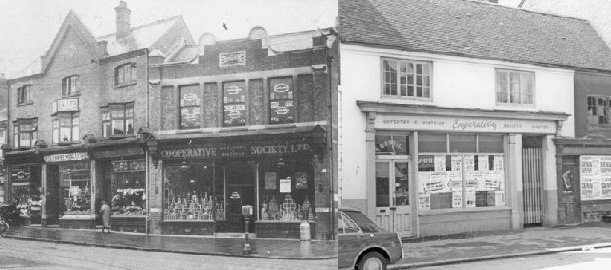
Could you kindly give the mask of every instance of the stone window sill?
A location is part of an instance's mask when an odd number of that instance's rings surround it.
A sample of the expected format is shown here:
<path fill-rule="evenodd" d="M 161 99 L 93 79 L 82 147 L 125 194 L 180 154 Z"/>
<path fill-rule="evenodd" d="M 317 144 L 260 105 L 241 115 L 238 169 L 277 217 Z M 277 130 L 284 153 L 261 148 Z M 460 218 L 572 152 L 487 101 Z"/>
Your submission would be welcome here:
<path fill-rule="evenodd" d="M 138 83 L 135 81 L 131 81 L 129 82 L 125 82 L 118 84 L 117 84 L 113 87 L 116 89 L 124 88 L 130 86 L 136 85 Z"/>

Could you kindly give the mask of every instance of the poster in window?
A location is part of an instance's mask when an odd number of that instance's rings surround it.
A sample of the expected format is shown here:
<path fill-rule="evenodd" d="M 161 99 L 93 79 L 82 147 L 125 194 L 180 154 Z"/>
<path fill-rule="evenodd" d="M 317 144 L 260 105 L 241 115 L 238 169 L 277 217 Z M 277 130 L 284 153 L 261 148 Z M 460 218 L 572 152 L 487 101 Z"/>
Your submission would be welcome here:
<path fill-rule="evenodd" d="M 448 181 L 447 186 L 448 184 L 449 191 L 453 191 L 462 190 L 463 179 L 462 178 L 462 173 L 458 171 L 452 171 L 448 173 Z"/>
<path fill-rule="evenodd" d="M 181 128 L 197 128 L 201 127 L 201 111 L 200 107 L 185 107 L 187 108 L 182 108 L 181 110 L 180 117 L 181 115 L 180 124 Z"/>
<path fill-rule="evenodd" d="M 190 106 L 201 106 L 200 91 L 198 84 L 193 86 L 189 86 L 181 87 L 180 90 L 180 105 L 181 107 Z"/>
<path fill-rule="evenodd" d="M 462 208 L 463 199 L 462 192 L 462 188 L 461 190 L 452 192 L 452 208 Z"/>
<path fill-rule="evenodd" d="M 434 166 L 434 156 L 432 155 L 419 155 L 418 158 L 418 171 L 434 171 L 435 167 Z"/>
<path fill-rule="evenodd" d="M 277 177 L 276 172 L 265 172 L 265 189 L 268 190 L 276 190 L 277 188 Z"/>
<path fill-rule="evenodd" d="M 425 193 L 419 193 L 419 209 L 422 210 L 430 210 L 430 195 Z"/>
<path fill-rule="evenodd" d="M 458 171 L 458 172 L 462 171 L 462 156 L 454 155 L 452 156 L 451 157 L 451 170 L 454 171 Z"/>
<path fill-rule="evenodd" d="M 489 170 L 489 160 L 488 155 L 478 155 L 478 171 L 482 171 L 484 172 Z"/>
<path fill-rule="evenodd" d="M 581 199 L 584 200 L 592 200 L 597 198 L 594 187 L 594 179 L 590 176 L 583 176 L 582 174 L 581 179 Z"/>
<path fill-rule="evenodd" d="M 464 159 L 464 165 L 465 171 L 469 172 L 470 171 L 474 171 L 475 169 L 475 163 L 474 156 L 472 155 L 465 155 L 463 159 Z"/>
<path fill-rule="evenodd" d="M 503 191 L 495 191 L 495 206 L 500 206 L 505 205 L 505 192 Z"/>
<path fill-rule="evenodd" d="M 436 172 L 432 173 L 422 173 L 424 179 L 421 178 L 422 184 L 423 185 L 422 190 L 426 193 L 437 193 L 447 191 L 447 174 L 444 172 Z"/>
<path fill-rule="evenodd" d="M 280 179 L 280 192 L 283 193 L 290 193 L 291 191 L 291 179 L 290 177 L 286 177 L 288 178 Z"/>
<path fill-rule="evenodd" d="M 611 178 L 606 177 L 600 179 L 601 191 L 601 199 L 610 199 L 611 197 Z"/>
<path fill-rule="evenodd" d="M 280 100 L 276 101 L 270 101 L 270 107 L 271 111 L 270 112 L 271 115 L 270 120 L 272 124 L 276 124 L 291 123 L 295 122 L 294 111 L 294 105 L 292 100 Z"/>
<path fill-rule="evenodd" d="M 293 82 L 291 76 L 286 78 L 278 78 L 270 79 L 270 100 L 282 100 L 293 99 Z"/>
<path fill-rule="evenodd" d="M 471 188 L 467 188 L 465 192 L 465 199 L 466 207 L 475 207 L 476 205 L 475 201 L 476 199 L 476 193 L 475 189 Z"/>
<path fill-rule="evenodd" d="M 494 157 L 494 171 L 497 172 L 503 172 L 504 170 L 504 161 L 503 156 L 497 155 L 495 156 Z"/>
<path fill-rule="evenodd" d="M 245 81 L 239 81 L 237 82 L 225 82 L 223 85 L 223 98 L 224 104 L 231 103 L 245 103 L 246 101 Z"/>
<path fill-rule="evenodd" d="M 446 171 L 446 156 L 444 155 L 435 155 L 434 158 L 434 167 L 435 172 L 439 172 Z"/>
<path fill-rule="evenodd" d="M 246 121 L 245 114 L 246 110 L 246 106 L 243 104 L 232 104 L 228 105 L 224 105 L 224 124 L 227 125 L 245 125 Z"/>
<path fill-rule="evenodd" d="M 296 172 L 295 175 L 296 184 L 295 188 L 298 189 L 307 189 L 308 185 L 308 178 L 306 173 L 304 172 Z"/>

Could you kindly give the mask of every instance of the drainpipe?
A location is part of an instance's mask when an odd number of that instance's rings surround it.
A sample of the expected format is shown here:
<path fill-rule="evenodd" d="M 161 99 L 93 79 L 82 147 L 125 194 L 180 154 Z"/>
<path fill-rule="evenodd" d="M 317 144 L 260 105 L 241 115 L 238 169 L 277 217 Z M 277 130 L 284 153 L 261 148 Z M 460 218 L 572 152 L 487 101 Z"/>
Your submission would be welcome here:
<path fill-rule="evenodd" d="M 149 168 L 150 164 L 149 152 L 146 148 L 145 155 L 145 181 L 146 203 L 145 208 L 146 206 L 145 225 L 145 234 L 148 235 L 149 233 L 150 209 L 149 207 L 150 195 L 149 184 L 150 172 Z M 149 94 L 150 90 L 149 79 L 149 52 L 150 52 L 148 48 L 145 49 L 146 55 L 146 83 L 145 81 L 146 89 L 146 123 L 147 131 L 149 128 Z"/>

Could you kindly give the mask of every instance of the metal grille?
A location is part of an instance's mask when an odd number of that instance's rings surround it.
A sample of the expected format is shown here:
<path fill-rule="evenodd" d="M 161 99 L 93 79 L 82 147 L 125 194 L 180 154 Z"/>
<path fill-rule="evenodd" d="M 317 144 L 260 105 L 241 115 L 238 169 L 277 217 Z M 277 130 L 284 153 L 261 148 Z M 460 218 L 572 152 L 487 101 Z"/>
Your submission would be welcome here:
<path fill-rule="evenodd" d="M 541 198 L 542 188 L 542 152 L 541 148 L 522 148 L 522 173 L 523 189 L 524 223 L 525 226 L 541 225 L 542 221 L 542 202 Z"/>

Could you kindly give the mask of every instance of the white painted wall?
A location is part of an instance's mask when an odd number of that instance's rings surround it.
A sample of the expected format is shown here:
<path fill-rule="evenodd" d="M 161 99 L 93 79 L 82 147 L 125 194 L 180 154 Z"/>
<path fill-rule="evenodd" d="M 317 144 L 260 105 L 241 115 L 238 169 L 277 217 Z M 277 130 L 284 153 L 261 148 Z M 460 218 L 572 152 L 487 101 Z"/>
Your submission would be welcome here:
<path fill-rule="evenodd" d="M 372 48 L 362 46 L 341 44 L 342 97 L 341 101 L 341 124 L 342 136 L 340 142 L 341 153 L 340 162 L 341 169 L 340 182 L 340 199 L 365 199 L 366 162 L 365 153 L 365 117 L 356 104 L 356 100 L 416 104 L 424 104 L 452 108 L 474 108 L 525 111 L 546 111 L 563 112 L 571 115 L 562 127 L 562 135 L 566 137 L 574 137 L 574 122 L 573 118 L 574 100 L 574 74 L 573 70 L 540 67 L 532 65 L 518 64 L 508 62 L 439 55 L 424 53 L 407 52 L 396 50 Z M 381 67 L 380 60 L 382 56 L 429 61 L 433 61 L 432 90 L 432 101 L 402 100 L 381 97 Z M 495 68 L 508 68 L 535 72 L 535 106 L 497 105 L 495 98 Z"/>

